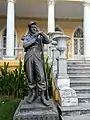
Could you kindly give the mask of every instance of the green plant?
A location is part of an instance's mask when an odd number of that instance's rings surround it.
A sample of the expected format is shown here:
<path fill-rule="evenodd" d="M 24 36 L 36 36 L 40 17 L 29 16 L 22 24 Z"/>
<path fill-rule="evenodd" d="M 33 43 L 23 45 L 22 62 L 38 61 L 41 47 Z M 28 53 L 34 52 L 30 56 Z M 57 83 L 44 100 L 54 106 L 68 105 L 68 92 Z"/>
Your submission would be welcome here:
<path fill-rule="evenodd" d="M 48 90 L 50 98 L 52 97 L 52 64 L 50 67 L 49 61 L 49 57 L 47 57 L 45 61 L 45 67 L 48 81 Z"/>
<path fill-rule="evenodd" d="M 59 90 L 58 90 L 56 85 L 54 79 L 52 72 L 52 65 L 49 64 L 49 57 L 47 57 L 45 62 L 45 66 L 47 75 L 48 83 L 48 90 L 50 98 L 53 98 L 54 100 L 55 101 L 61 103 L 61 100 Z"/>
<path fill-rule="evenodd" d="M 19 65 L 16 69 L 11 71 L 9 69 L 8 71 L 9 63 L 5 64 L 7 63 L 5 61 L 3 69 L 1 66 L 0 69 L 0 94 L 3 95 L 11 95 L 15 97 L 22 97 L 26 95 L 28 90 L 27 83 L 26 82 L 26 78 L 23 68 L 22 62 L 23 61 L 19 60 Z"/>
<path fill-rule="evenodd" d="M 15 81 L 14 86 L 14 92 L 15 96 L 20 97 L 22 97 L 26 94 L 24 93 L 28 93 L 26 92 L 27 90 L 26 77 L 24 72 L 21 60 L 19 60 L 19 64 L 18 68 L 17 68 L 13 71 L 14 75 L 14 83 Z"/>
<path fill-rule="evenodd" d="M 6 64 L 6 62 L 4 62 L 4 67 L 2 67 L 4 68 L 0 67 L 0 94 L 6 94 L 4 93 L 9 94 L 8 91 L 8 74 L 9 76 L 8 67 L 9 63 Z"/>
<path fill-rule="evenodd" d="M 22 62 L 23 61 L 19 60 L 19 65 L 16 69 L 11 71 L 9 69 L 8 71 L 9 63 L 4 62 L 4 67 L 2 67 L 4 68 L 0 67 L 0 94 L 3 95 L 10 95 L 16 97 L 25 97 L 23 96 L 27 95 L 28 91 L 28 87 L 25 73 L 23 67 Z M 45 61 L 45 66 L 48 82 L 47 81 L 48 85 L 48 90 L 50 98 L 51 98 L 52 94 L 52 66 L 50 66 L 49 61 L 49 57 L 47 57 Z"/>

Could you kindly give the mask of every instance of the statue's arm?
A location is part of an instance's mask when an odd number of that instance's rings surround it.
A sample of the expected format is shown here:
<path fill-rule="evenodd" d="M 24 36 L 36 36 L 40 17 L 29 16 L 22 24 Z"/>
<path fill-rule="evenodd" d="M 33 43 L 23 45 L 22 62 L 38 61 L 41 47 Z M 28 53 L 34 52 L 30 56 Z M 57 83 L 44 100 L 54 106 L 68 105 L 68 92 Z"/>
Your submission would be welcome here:
<path fill-rule="evenodd" d="M 45 44 L 49 44 L 51 42 L 46 34 L 42 32 L 43 33 L 40 33 L 42 37 L 42 42 Z"/>
<path fill-rule="evenodd" d="M 35 42 L 35 38 L 33 38 L 33 39 L 28 41 L 27 37 L 26 39 L 25 37 L 23 41 L 23 46 L 25 49 L 34 44 Z"/>

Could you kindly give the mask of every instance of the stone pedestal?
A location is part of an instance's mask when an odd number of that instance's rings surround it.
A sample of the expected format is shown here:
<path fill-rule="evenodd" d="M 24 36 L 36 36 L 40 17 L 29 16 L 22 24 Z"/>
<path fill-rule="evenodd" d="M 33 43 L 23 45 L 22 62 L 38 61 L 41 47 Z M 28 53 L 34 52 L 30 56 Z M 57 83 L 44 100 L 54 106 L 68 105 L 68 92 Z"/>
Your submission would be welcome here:
<path fill-rule="evenodd" d="M 59 87 L 60 94 L 61 98 L 61 105 L 64 106 L 77 106 L 78 104 L 78 100 L 75 90 L 74 90 L 71 88 L 67 86 L 61 86 L 63 87 Z"/>
<path fill-rule="evenodd" d="M 56 75 L 57 79 L 57 86 L 58 86 L 61 98 L 61 105 L 64 106 L 73 106 L 78 105 L 78 100 L 75 90 L 74 91 L 71 87 L 70 89 L 70 80 L 68 75 L 67 74 L 67 60 L 64 58 L 60 58 L 60 56 L 57 60 L 57 67 L 58 65 L 57 73 L 57 77 Z"/>
<path fill-rule="evenodd" d="M 57 85 L 58 87 L 65 86 L 70 86 L 70 80 L 68 75 L 67 74 L 67 60 L 64 58 L 58 57 L 57 60 L 57 76 L 56 74 L 57 80 Z"/>
<path fill-rule="evenodd" d="M 14 115 L 13 120 L 59 120 L 59 114 L 55 105 L 51 99 L 50 103 L 50 107 L 49 105 L 48 107 L 43 105 L 41 102 L 39 97 L 33 102 L 30 104 L 29 105 L 26 101 L 27 97 L 25 97 L 25 99 L 21 101 Z"/>

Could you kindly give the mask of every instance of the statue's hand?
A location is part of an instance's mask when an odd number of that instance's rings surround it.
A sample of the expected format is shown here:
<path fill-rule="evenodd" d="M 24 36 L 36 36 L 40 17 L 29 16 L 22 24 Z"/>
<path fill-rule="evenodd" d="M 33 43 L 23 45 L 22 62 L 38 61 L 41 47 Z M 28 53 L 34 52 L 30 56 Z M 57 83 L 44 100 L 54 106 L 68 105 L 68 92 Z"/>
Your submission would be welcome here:
<path fill-rule="evenodd" d="M 24 41 L 26 38 L 26 36 L 24 34 L 21 39 L 22 40 Z"/>
<path fill-rule="evenodd" d="M 42 35 L 42 33 L 44 32 L 40 31 L 36 33 L 36 36 L 41 35 Z"/>

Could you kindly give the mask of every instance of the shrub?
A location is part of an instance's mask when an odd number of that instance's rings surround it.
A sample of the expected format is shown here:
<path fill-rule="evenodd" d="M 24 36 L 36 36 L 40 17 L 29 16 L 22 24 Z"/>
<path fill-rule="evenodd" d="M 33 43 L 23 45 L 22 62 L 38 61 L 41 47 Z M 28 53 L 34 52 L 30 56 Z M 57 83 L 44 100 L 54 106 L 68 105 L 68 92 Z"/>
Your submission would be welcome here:
<path fill-rule="evenodd" d="M 17 69 L 10 71 L 9 69 L 8 71 L 9 63 L 6 64 L 6 62 L 4 62 L 4 67 L 2 67 L 4 68 L 0 67 L 0 94 L 3 95 L 11 95 L 15 97 L 23 97 L 26 93 L 27 95 L 27 90 L 28 90 L 26 81 L 26 77 L 24 72 L 21 60 L 20 59 L 18 68 L 15 68 Z"/>
<path fill-rule="evenodd" d="M 16 97 L 23 97 L 28 94 L 28 87 L 25 73 L 23 67 L 22 62 L 23 61 L 19 60 L 19 66 L 14 70 L 10 71 L 9 69 L 8 71 L 9 63 L 4 62 L 4 67 L 2 67 L 4 68 L 0 67 L 0 95 L 8 95 Z M 49 57 L 47 57 L 45 61 L 45 72 L 46 70 L 47 80 L 48 80 L 47 82 L 48 92 L 51 99 L 52 93 L 52 74 L 51 69 L 52 71 L 52 66 L 49 65 Z"/>
<path fill-rule="evenodd" d="M 45 66 L 47 77 L 48 82 L 47 80 L 48 84 L 48 92 L 51 99 L 52 93 L 52 64 L 50 67 L 49 61 L 49 57 L 47 57 L 45 61 Z"/>

